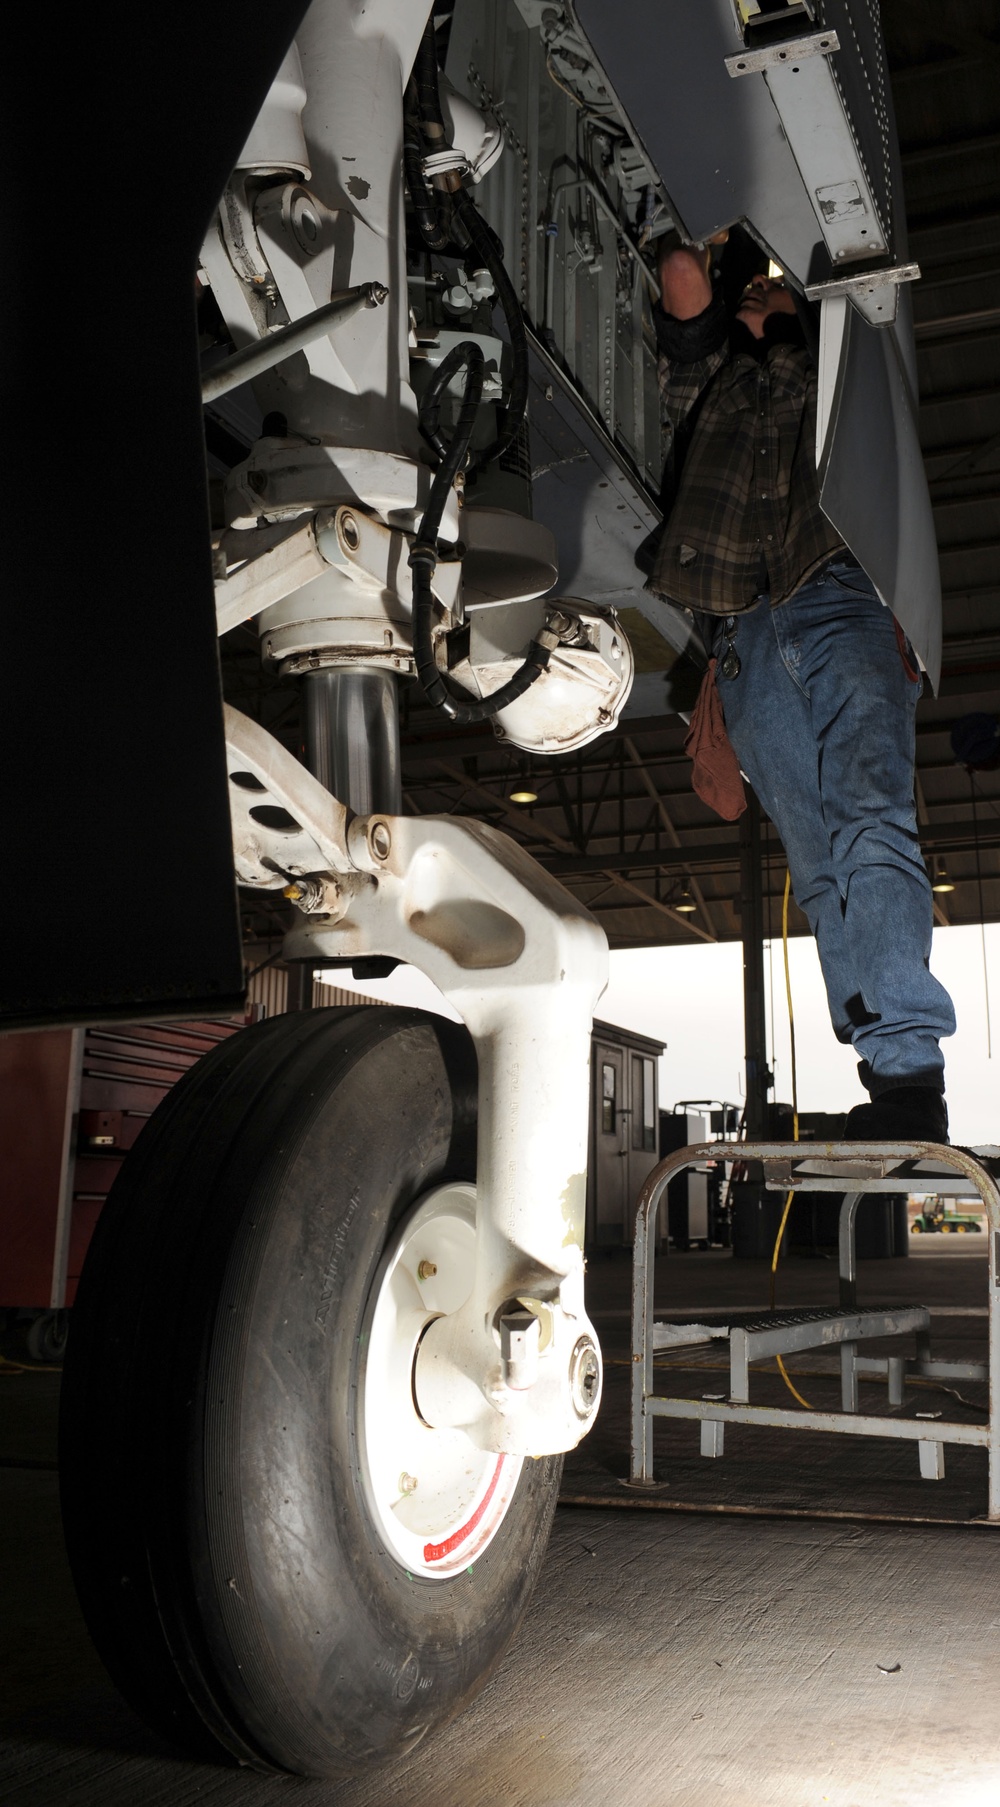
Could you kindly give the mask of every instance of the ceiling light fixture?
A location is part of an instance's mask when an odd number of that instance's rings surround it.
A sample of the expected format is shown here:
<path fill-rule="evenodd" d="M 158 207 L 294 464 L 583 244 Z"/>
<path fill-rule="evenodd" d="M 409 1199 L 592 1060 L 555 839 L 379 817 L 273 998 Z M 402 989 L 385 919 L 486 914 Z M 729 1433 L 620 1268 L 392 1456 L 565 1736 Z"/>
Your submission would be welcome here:
<path fill-rule="evenodd" d="M 685 914 L 692 913 L 696 910 L 697 906 L 688 887 L 686 885 L 679 898 L 673 906 L 677 913 Z"/>
<path fill-rule="evenodd" d="M 933 892 L 937 894 L 949 893 L 955 891 L 955 885 L 950 879 L 943 861 L 937 860 L 935 875 L 932 885 Z"/>
<path fill-rule="evenodd" d="M 509 794 L 510 801 L 519 804 L 526 805 L 531 804 L 537 801 L 537 793 L 529 788 L 520 788 L 513 791 Z"/>

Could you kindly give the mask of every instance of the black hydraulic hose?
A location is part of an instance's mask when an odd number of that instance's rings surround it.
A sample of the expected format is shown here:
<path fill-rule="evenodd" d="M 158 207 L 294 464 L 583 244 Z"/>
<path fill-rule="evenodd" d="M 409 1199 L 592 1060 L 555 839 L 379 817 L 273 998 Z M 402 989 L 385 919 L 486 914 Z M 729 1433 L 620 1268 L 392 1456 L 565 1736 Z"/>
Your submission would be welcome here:
<path fill-rule="evenodd" d="M 432 486 L 429 500 L 414 542 L 413 551 L 425 546 L 436 554 L 437 539 L 446 502 L 456 476 L 465 463 L 482 393 L 485 363 L 482 351 L 474 340 L 466 340 L 456 345 L 438 367 L 427 389 L 420 411 L 421 428 L 441 459 Z M 446 443 L 437 430 L 438 407 L 444 389 L 464 363 L 469 367 L 459 417 L 450 441 Z"/>
<path fill-rule="evenodd" d="M 461 188 L 451 197 L 455 219 L 466 231 L 470 244 L 492 276 L 508 329 L 513 365 L 509 398 L 497 439 L 493 445 L 477 456 L 476 462 L 479 467 L 504 455 L 517 438 L 526 414 L 529 390 L 529 350 L 523 314 L 516 292 L 503 262 L 497 252 L 493 235 L 467 192 Z"/>
<path fill-rule="evenodd" d="M 444 148 L 447 143 L 447 134 L 440 103 L 436 34 L 432 12 L 421 38 L 414 64 L 412 81 L 416 96 L 417 110 L 425 140 L 432 151 Z"/>
<path fill-rule="evenodd" d="M 485 363 L 481 349 L 475 341 L 467 340 L 456 345 L 437 367 L 420 401 L 419 429 L 448 469 L 448 483 L 442 490 L 440 506 L 431 524 L 435 539 L 447 497 L 447 492 L 467 454 L 482 391 Z M 439 430 L 439 411 L 444 389 L 465 363 L 469 368 L 460 416 L 450 442 L 445 440 Z M 427 527 L 432 505 L 430 500 L 420 530 L 420 537 L 431 537 Z M 432 500 L 441 476 L 439 469 L 432 495 Z"/>
<path fill-rule="evenodd" d="M 475 341 L 462 341 L 437 369 L 421 410 L 421 426 L 441 457 L 428 502 L 408 559 L 413 576 L 413 640 L 417 675 L 428 701 L 459 726 L 485 721 L 522 696 L 550 662 L 551 649 L 534 641 L 522 666 L 506 684 L 486 698 L 473 700 L 455 695 L 435 661 L 433 643 L 434 598 L 431 581 L 437 562 L 437 540 L 444 509 L 455 478 L 466 460 L 481 396 L 484 368 L 483 354 Z M 437 429 L 438 406 L 443 389 L 463 363 L 469 367 L 459 418 L 450 441 L 446 445 Z"/>
<path fill-rule="evenodd" d="M 473 457 L 476 469 L 504 455 L 517 438 L 526 413 L 529 390 L 529 350 L 522 309 L 516 292 L 504 264 L 495 235 L 456 176 L 451 195 L 453 232 L 456 225 L 491 276 L 506 320 L 513 361 L 510 394 L 496 442 Z M 432 15 L 422 36 L 409 88 L 415 100 L 418 123 L 427 151 L 432 154 L 448 147 L 448 138 L 440 101 L 436 40 Z M 407 166 L 407 179 L 420 222 L 420 212 Z M 419 181 L 427 188 L 418 157 Z"/>
<path fill-rule="evenodd" d="M 410 557 L 413 579 L 414 650 L 418 677 L 427 700 L 456 725 L 470 725 L 488 720 L 522 696 L 538 678 L 549 663 L 551 650 L 534 641 L 524 662 L 508 682 L 484 699 L 460 701 L 450 688 L 434 660 L 431 633 L 434 599 L 430 584 L 435 562 L 422 551 Z"/>
<path fill-rule="evenodd" d="M 407 114 L 404 119 L 403 159 L 405 176 L 417 226 L 424 244 L 430 251 L 443 252 L 450 248 L 452 243 L 451 234 L 439 210 L 437 191 L 430 188 L 423 174 L 421 137 L 416 120 Z M 412 84 L 406 99 L 410 100 Z"/>

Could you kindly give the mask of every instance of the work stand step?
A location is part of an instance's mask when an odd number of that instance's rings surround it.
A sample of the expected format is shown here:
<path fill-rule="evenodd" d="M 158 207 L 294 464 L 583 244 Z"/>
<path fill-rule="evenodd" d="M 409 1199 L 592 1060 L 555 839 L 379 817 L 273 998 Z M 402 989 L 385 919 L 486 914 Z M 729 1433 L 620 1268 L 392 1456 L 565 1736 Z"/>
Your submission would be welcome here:
<path fill-rule="evenodd" d="M 697 1144 L 668 1155 L 647 1178 L 637 1204 L 633 1252 L 631 1485 L 653 1486 L 653 1432 L 656 1419 L 696 1420 L 703 1457 L 722 1457 L 726 1423 L 784 1430 L 829 1432 L 916 1443 L 921 1478 L 939 1481 L 944 1475 L 944 1444 L 984 1448 L 988 1466 L 988 1522 L 1000 1523 L 1000 1147 L 964 1150 L 916 1140 L 912 1143 L 740 1143 L 739 1159 L 757 1164 L 769 1189 L 840 1191 L 843 1196 L 839 1228 L 838 1305 L 767 1312 L 723 1313 L 724 1321 L 656 1321 L 653 1310 L 657 1214 L 671 1180 L 686 1169 L 720 1158 L 718 1143 Z M 934 1190 L 954 1196 L 979 1193 L 988 1222 L 988 1362 L 962 1363 L 933 1359 L 930 1348 L 930 1312 L 925 1306 L 858 1306 L 855 1216 L 865 1193 Z M 840 1351 L 841 1411 L 751 1405 L 748 1396 L 752 1362 L 825 1347 Z M 676 1396 L 657 1391 L 653 1355 L 719 1339 L 729 1342 L 730 1387 L 729 1398 Z M 907 1375 L 989 1381 L 991 1400 L 987 1425 L 900 1415 Z M 859 1412 L 859 1375 L 886 1378 L 889 1413 Z M 859 1342 L 915 1336 L 916 1354 L 858 1355 Z"/>

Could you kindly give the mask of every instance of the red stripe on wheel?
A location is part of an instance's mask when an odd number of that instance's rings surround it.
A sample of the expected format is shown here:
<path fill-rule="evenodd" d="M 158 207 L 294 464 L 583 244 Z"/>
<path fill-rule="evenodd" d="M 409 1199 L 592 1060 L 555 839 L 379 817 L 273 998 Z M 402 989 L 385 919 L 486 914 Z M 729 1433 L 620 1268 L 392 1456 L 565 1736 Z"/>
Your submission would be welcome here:
<path fill-rule="evenodd" d="M 498 1459 L 496 1467 L 488 1488 L 481 1502 L 466 1524 L 440 1544 L 429 1543 L 424 1546 L 423 1557 L 426 1562 L 434 1562 L 441 1561 L 455 1552 L 477 1527 L 485 1514 L 498 1485 L 505 1458 L 502 1454 Z"/>

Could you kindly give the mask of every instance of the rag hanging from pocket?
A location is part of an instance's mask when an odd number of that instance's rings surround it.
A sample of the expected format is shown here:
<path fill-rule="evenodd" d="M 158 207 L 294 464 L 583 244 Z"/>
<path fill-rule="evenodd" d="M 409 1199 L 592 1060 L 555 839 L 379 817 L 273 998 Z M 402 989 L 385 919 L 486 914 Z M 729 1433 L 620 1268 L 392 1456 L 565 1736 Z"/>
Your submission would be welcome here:
<path fill-rule="evenodd" d="M 712 657 L 702 682 L 684 745 L 693 765 L 692 786 L 696 794 L 725 821 L 736 821 L 746 808 L 747 800 L 739 765 L 726 731 L 723 711 L 715 680 L 716 659 Z"/>

